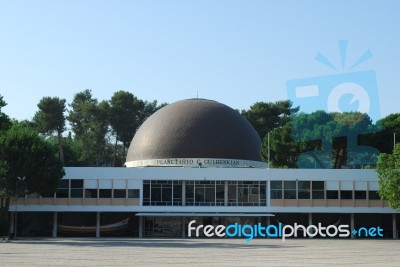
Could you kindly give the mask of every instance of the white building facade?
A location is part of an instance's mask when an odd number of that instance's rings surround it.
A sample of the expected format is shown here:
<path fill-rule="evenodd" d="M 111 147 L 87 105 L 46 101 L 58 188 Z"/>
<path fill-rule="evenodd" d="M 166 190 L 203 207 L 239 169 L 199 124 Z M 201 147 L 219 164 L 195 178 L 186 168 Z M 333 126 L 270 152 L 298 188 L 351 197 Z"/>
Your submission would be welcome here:
<path fill-rule="evenodd" d="M 11 233 L 17 236 L 97 236 L 160 237 L 186 237 L 188 223 L 195 219 L 197 224 L 212 225 L 243 223 L 268 225 L 281 223 L 290 224 L 315 225 L 348 224 L 352 230 L 362 227 L 381 227 L 386 238 L 398 238 L 400 216 L 378 196 L 378 178 L 375 170 L 357 169 L 271 169 L 260 158 L 261 141 L 254 129 L 237 111 L 214 101 L 194 99 L 176 102 L 161 109 L 147 119 L 137 132 L 130 146 L 125 166 L 121 168 L 103 167 L 65 167 L 66 173 L 54 195 L 48 196 L 29 195 L 12 199 L 10 207 L 11 217 Z"/>

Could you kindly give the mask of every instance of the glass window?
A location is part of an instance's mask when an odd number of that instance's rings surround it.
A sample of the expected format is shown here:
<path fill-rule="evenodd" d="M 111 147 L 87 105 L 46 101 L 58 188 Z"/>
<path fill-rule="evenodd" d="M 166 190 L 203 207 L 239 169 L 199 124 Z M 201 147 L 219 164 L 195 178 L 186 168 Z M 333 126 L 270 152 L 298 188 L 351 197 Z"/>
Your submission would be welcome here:
<path fill-rule="evenodd" d="M 338 199 L 339 197 L 338 191 L 336 190 L 328 190 L 326 191 L 327 197 L 327 199 Z"/>
<path fill-rule="evenodd" d="M 194 185 L 189 185 L 187 183 L 185 187 L 186 199 L 193 199 L 194 197 Z"/>
<path fill-rule="evenodd" d="M 140 190 L 138 189 L 128 189 L 128 198 L 140 198 Z"/>
<path fill-rule="evenodd" d="M 377 191 L 369 191 L 369 199 L 372 200 L 379 200 L 381 199 Z"/>
<path fill-rule="evenodd" d="M 229 205 L 237 205 L 237 185 L 235 184 L 229 184 L 228 187 L 228 201 Z"/>
<path fill-rule="evenodd" d="M 352 195 L 352 191 L 350 190 L 342 190 L 341 189 L 340 194 L 341 199 L 353 199 Z"/>
<path fill-rule="evenodd" d="M 68 191 L 70 190 L 66 189 L 57 189 L 56 194 L 56 198 L 68 198 Z"/>
<path fill-rule="evenodd" d="M 366 191 L 362 191 L 356 190 L 354 193 L 355 199 L 365 199 L 367 198 L 366 193 Z"/>
<path fill-rule="evenodd" d="M 97 198 L 97 189 L 85 189 L 85 198 Z"/>
<path fill-rule="evenodd" d="M 323 199 L 325 198 L 324 193 L 325 182 L 323 181 L 312 181 L 312 199 Z"/>
<path fill-rule="evenodd" d="M 271 199 L 282 199 L 282 190 L 271 190 Z"/>
<path fill-rule="evenodd" d="M 210 187 L 206 187 L 205 190 L 205 202 L 207 202 L 213 205 L 215 205 L 215 186 L 213 185 Z"/>
<path fill-rule="evenodd" d="M 284 198 L 287 199 L 296 199 L 296 181 L 284 181 Z"/>
<path fill-rule="evenodd" d="M 287 190 L 296 190 L 296 181 L 284 181 L 284 189 Z"/>
<path fill-rule="evenodd" d="M 150 184 L 144 184 L 143 189 L 143 198 L 148 199 L 150 199 Z"/>
<path fill-rule="evenodd" d="M 249 196 L 249 191 L 247 186 L 245 187 L 238 187 L 238 202 L 248 202 Z"/>
<path fill-rule="evenodd" d="M 111 196 L 112 190 L 110 189 L 99 189 L 99 197 L 102 198 L 111 198 Z"/>
<path fill-rule="evenodd" d="M 260 199 L 261 205 L 266 204 L 266 183 L 264 182 L 260 182 Z"/>
<path fill-rule="evenodd" d="M 171 202 L 172 202 L 172 186 L 168 185 L 167 186 L 163 186 L 162 191 L 162 201 Z"/>
<path fill-rule="evenodd" d="M 170 180 L 166 181 L 162 180 L 156 180 L 154 181 L 144 181 L 143 188 L 144 191 L 143 196 L 143 205 L 173 205 L 173 201 L 176 201 L 175 205 L 182 205 L 182 185 L 181 181 L 174 181 Z"/>
<path fill-rule="evenodd" d="M 310 199 L 310 181 L 298 181 L 298 198 L 301 199 Z"/>
<path fill-rule="evenodd" d="M 82 198 L 83 196 L 83 189 L 71 189 L 71 198 Z"/>
<path fill-rule="evenodd" d="M 174 181 L 173 188 L 173 205 L 182 205 L 182 183 L 181 185 L 180 181 Z M 178 182 L 180 183 L 177 183 Z"/>
<path fill-rule="evenodd" d="M 215 181 L 196 181 L 195 184 L 195 205 L 200 205 L 202 206 L 207 205 L 207 206 L 211 205 L 215 205 Z"/>
<path fill-rule="evenodd" d="M 301 199 L 310 199 L 310 191 L 308 190 L 299 190 L 298 193 L 298 198 Z"/>
<path fill-rule="evenodd" d="M 83 180 L 81 179 L 76 179 L 71 180 L 71 188 L 83 188 Z"/>
<path fill-rule="evenodd" d="M 271 189 L 274 190 L 278 189 L 282 189 L 282 181 L 271 181 Z"/>
<path fill-rule="evenodd" d="M 174 183 L 173 190 L 174 199 L 182 199 L 182 185 L 179 184 L 175 185 Z"/>
<path fill-rule="evenodd" d="M 114 189 L 114 192 L 113 197 L 116 198 L 126 198 L 126 190 L 124 189 Z"/>
<path fill-rule="evenodd" d="M 301 190 L 310 190 L 310 181 L 298 181 L 298 189 Z"/>
<path fill-rule="evenodd" d="M 194 184 L 186 184 L 185 188 L 186 194 L 186 205 L 190 206 L 194 205 Z"/>
<path fill-rule="evenodd" d="M 216 185 L 216 202 L 220 202 L 223 203 L 225 199 L 224 192 L 225 186 L 223 185 Z"/>
<path fill-rule="evenodd" d="M 151 189 L 151 200 L 152 202 L 157 201 L 161 201 L 161 196 L 162 196 L 161 194 L 162 190 L 161 192 L 161 187 L 154 187 L 156 186 L 152 184 Z"/>
<path fill-rule="evenodd" d="M 271 181 L 270 186 L 271 184 L 271 199 L 282 199 L 283 195 L 282 189 L 283 189 L 282 183 L 284 183 L 281 181 Z"/>
<path fill-rule="evenodd" d="M 324 190 L 324 181 L 312 181 L 312 189 L 315 190 Z"/>
<path fill-rule="evenodd" d="M 199 186 L 196 186 L 195 191 L 195 199 L 196 203 L 200 202 L 204 202 L 205 200 L 204 192 L 204 188 Z"/>
<path fill-rule="evenodd" d="M 324 192 L 324 191 L 317 190 L 313 190 L 312 193 L 312 199 L 325 199 Z"/>
<path fill-rule="evenodd" d="M 284 198 L 287 199 L 296 199 L 296 190 L 284 190 Z"/>
<path fill-rule="evenodd" d="M 253 186 L 249 188 L 249 202 L 256 203 L 258 204 L 259 202 L 259 198 L 260 194 L 259 193 L 259 186 L 257 185 L 255 186 Z"/>

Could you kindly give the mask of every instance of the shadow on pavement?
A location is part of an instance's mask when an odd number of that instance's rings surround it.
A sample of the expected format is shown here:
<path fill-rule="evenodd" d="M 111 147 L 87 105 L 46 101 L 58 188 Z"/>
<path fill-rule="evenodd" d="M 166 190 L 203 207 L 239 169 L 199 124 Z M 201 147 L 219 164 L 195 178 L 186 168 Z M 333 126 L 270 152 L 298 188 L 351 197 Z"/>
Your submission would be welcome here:
<path fill-rule="evenodd" d="M 263 248 L 269 248 L 273 249 L 277 248 L 281 249 L 284 248 L 303 247 L 297 245 L 279 244 L 271 244 L 267 242 L 271 240 L 266 240 L 266 244 L 256 244 L 253 242 L 246 242 L 245 239 L 183 239 L 139 239 L 141 238 L 129 239 L 103 238 L 98 239 L 86 238 L 69 238 L 71 239 L 60 238 L 48 239 L 37 238 L 33 239 L 16 239 L 11 242 L 15 244 L 50 245 L 58 246 L 89 247 L 133 247 L 166 248 L 194 248 L 198 249 L 205 248 L 227 249 L 225 248 L 236 249 Z M 275 243 L 282 242 L 279 240 L 274 240 Z M 214 240 L 217 242 L 212 242 Z"/>

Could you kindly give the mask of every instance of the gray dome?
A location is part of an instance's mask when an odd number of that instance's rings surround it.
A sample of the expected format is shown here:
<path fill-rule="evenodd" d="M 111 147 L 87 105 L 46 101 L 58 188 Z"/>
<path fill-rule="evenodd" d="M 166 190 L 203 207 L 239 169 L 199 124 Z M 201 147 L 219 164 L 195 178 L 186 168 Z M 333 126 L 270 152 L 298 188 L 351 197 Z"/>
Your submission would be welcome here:
<path fill-rule="evenodd" d="M 261 141 L 257 133 L 251 124 L 237 111 L 225 105 L 212 100 L 198 99 L 189 99 L 176 102 L 160 109 L 147 119 L 137 131 L 130 145 L 127 156 L 126 162 L 160 159 L 186 158 L 231 159 L 254 161 L 261 161 L 260 153 Z"/>

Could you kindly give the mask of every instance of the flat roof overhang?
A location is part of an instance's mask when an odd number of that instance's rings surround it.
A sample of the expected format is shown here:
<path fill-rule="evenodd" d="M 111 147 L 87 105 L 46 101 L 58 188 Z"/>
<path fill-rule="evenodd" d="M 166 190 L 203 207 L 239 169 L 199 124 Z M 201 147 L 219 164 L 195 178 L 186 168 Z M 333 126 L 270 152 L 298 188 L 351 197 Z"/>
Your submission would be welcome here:
<path fill-rule="evenodd" d="M 274 214 L 266 213 L 228 213 L 230 212 L 224 213 L 215 213 L 207 212 L 209 213 L 201 212 L 181 212 L 177 213 L 171 212 L 172 213 L 164 212 L 141 212 L 136 214 L 136 216 L 161 217 L 271 217 L 275 216 Z"/>

